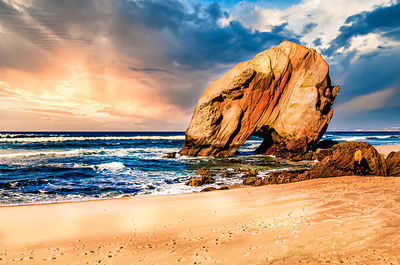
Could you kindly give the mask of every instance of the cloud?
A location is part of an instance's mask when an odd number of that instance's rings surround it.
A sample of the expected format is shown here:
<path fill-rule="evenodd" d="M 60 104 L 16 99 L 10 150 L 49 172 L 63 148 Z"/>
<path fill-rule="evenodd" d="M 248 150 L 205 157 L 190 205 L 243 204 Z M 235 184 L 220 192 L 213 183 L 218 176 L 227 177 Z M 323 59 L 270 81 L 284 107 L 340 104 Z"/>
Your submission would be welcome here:
<path fill-rule="evenodd" d="M 111 119 L 121 119 L 121 123 L 127 124 L 126 119 L 131 118 L 135 125 L 144 124 L 143 119 L 181 125 L 181 130 L 186 126 L 198 97 L 214 78 L 224 72 L 237 62 L 250 59 L 259 52 L 279 43 L 284 39 L 298 40 L 296 35 L 291 33 L 284 24 L 264 32 L 243 25 L 240 21 L 233 19 L 228 11 L 224 10 L 216 3 L 210 3 L 205 5 L 175 0 L 119 0 L 115 1 L 101 0 L 63 0 L 59 1 L 37 0 L 26 2 L 0 0 L 0 81 L 7 82 L 10 88 L 1 92 L 11 98 L 11 91 L 18 89 L 22 90 L 14 99 L 20 111 L 24 111 L 23 104 L 34 104 L 29 112 L 30 116 L 35 113 L 31 110 L 66 110 L 77 115 L 83 114 L 96 120 L 100 117 Z"/>
<path fill-rule="evenodd" d="M 371 93 L 366 95 L 356 97 L 349 101 L 336 105 L 336 115 L 341 115 L 339 114 L 347 115 L 347 113 L 352 113 L 379 109 L 385 107 L 389 98 L 395 95 L 395 89 L 392 87 L 376 92 Z"/>
<path fill-rule="evenodd" d="M 317 46 L 321 49 L 325 49 L 329 48 L 330 42 L 335 39 L 340 32 L 339 29 L 345 22 L 348 17 L 364 11 L 375 9 L 377 5 L 389 5 L 393 2 L 390 0 L 374 0 L 352 1 L 344 0 L 326 1 L 304 0 L 299 3 L 290 6 L 284 9 L 280 9 L 265 7 L 259 3 L 252 3 L 244 1 L 236 5 L 232 12 L 232 16 L 242 22 L 245 26 L 252 27 L 261 31 L 265 30 L 269 30 L 271 26 L 279 25 L 283 23 L 287 23 L 287 29 L 300 36 L 300 41 L 305 44 L 311 46 L 316 38 L 321 39 Z"/>
<path fill-rule="evenodd" d="M 170 74 L 172 73 L 167 70 L 159 68 L 144 68 L 130 67 L 129 69 L 136 72 L 154 73 L 165 73 Z"/>
<path fill-rule="evenodd" d="M 46 109 L 30 108 L 26 108 L 28 109 L 23 109 L 27 111 L 38 112 L 42 112 L 46 113 L 55 114 L 68 115 L 75 116 L 76 114 L 72 112 L 62 110 L 52 109 Z"/>
<path fill-rule="evenodd" d="M 340 28 L 340 34 L 333 40 L 328 48 L 323 51 L 330 56 L 341 48 L 348 48 L 351 44 L 352 38 L 359 36 L 367 35 L 371 33 L 378 33 L 387 38 L 392 38 L 398 41 L 398 29 L 400 26 L 400 20 L 398 19 L 400 15 L 400 3 L 394 3 L 393 5 L 378 7 L 371 11 L 365 11 L 351 16 L 347 18 L 344 25 Z"/>
<path fill-rule="evenodd" d="M 316 46 L 330 64 L 332 82 L 341 85 L 342 89 L 336 101 L 338 106 L 388 88 L 393 88 L 393 97 L 386 98 L 387 106 L 373 110 L 377 120 L 389 110 L 398 114 L 400 103 L 395 96 L 399 95 L 400 65 L 398 3 L 391 0 L 335 1 L 317 1 L 313 0 L 276 2 L 244 1 L 239 2 L 224 0 L 219 4 L 212 1 L 184 0 L 59 0 L 34 0 L 30 1 L 0 0 L 0 110 L 3 114 L 13 108 L 12 112 L 23 128 L 25 120 L 40 116 L 46 118 L 48 128 L 64 129 L 62 121 L 51 117 L 51 112 L 31 110 L 50 110 L 70 112 L 75 115 L 65 115 L 65 126 L 77 126 L 82 129 L 83 114 L 92 128 L 98 127 L 123 128 L 134 130 L 141 128 L 166 128 L 184 131 L 198 98 L 213 79 L 217 78 L 238 62 L 250 59 L 256 54 L 287 39 L 309 46 Z M 333 121 L 333 126 L 342 126 L 346 117 Z M 9 117 L 8 121 L 16 128 L 18 122 Z"/>

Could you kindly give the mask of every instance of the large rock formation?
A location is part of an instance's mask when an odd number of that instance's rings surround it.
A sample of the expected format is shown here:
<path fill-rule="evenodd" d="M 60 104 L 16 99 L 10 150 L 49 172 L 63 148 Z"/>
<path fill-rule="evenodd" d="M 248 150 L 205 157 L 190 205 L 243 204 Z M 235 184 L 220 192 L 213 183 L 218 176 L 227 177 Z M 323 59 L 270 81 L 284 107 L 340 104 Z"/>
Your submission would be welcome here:
<path fill-rule="evenodd" d="M 383 155 L 379 154 L 375 148 L 366 142 L 343 142 L 333 146 L 332 148 L 328 149 L 328 154 L 321 161 L 310 168 L 310 170 L 300 175 L 299 180 L 342 176 L 353 175 L 354 163 L 354 154 L 358 146 L 362 152 L 362 156 L 366 159 L 370 170 L 369 174 L 371 175 L 386 176 L 386 162 Z"/>
<path fill-rule="evenodd" d="M 387 167 L 387 172 L 389 176 L 400 176 L 400 151 L 398 152 L 392 152 L 388 155 L 386 159 Z"/>
<path fill-rule="evenodd" d="M 256 150 L 261 153 L 272 154 L 289 158 L 300 157 L 312 149 L 324 133 L 333 114 L 332 104 L 339 90 L 339 86 L 332 87 L 329 75 L 329 66 L 316 51 L 288 41 L 283 41 L 280 45 L 260 53 L 249 61 L 239 63 L 226 73 L 219 79 L 213 81 L 200 98 L 195 109 L 194 114 L 186 132 L 186 139 L 180 154 L 194 156 L 213 156 L 220 157 L 231 156 L 247 139 L 253 135 L 264 138 L 262 145 Z"/>

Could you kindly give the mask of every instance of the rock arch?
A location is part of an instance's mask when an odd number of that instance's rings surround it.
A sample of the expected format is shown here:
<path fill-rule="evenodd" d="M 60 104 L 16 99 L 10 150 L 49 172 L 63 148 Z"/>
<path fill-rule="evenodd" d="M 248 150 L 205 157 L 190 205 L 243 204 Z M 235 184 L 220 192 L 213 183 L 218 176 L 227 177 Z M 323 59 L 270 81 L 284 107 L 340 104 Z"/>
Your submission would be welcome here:
<path fill-rule="evenodd" d="M 329 67 L 320 54 L 313 49 L 308 49 L 303 46 L 284 40 L 281 44 L 258 54 L 251 60 L 239 63 L 226 73 L 219 79 L 213 81 L 200 98 L 195 108 L 193 116 L 185 134 L 185 142 L 180 152 L 182 155 L 195 156 L 208 156 L 223 157 L 233 155 L 236 151 L 247 139 L 253 135 L 264 138 L 264 142 L 257 150 L 261 152 L 289 158 L 301 157 L 314 147 L 325 132 L 333 113 L 332 104 L 339 91 L 339 86 L 331 86 L 331 81 L 329 75 Z"/>

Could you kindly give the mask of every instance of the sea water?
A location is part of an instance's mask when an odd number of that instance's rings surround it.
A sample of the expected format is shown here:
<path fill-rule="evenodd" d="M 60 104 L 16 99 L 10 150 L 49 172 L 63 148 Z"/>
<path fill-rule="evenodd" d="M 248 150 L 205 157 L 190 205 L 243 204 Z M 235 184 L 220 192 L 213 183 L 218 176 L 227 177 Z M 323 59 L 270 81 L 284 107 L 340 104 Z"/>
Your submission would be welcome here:
<path fill-rule="evenodd" d="M 197 169 L 206 166 L 218 172 L 225 171 L 233 171 L 237 168 L 256 168 L 260 176 L 264 176 L 273 170 L 292 169 L 305 169 L 312 165 L 308 162 L 294 162 L 278 160 L 270 156 L 256 155 L 254 151 L 261 144 L 262 139 L 253 137 L 244 144 L 236 155 L 230 158 L 215 158 L 178 156 L 172 159 L 162 157 L 167 153 L 180 151 L 185 139 L 183 132 L 5 132 L 0 134 L 0 205 L 12 205 L 98 199 L 103 198 L 115 198 L 129 196 L 142 196 L 187 193 L 201 190 L 205 187 L 191 187 L 185 185 L 186 181 L 196 174 Z M 323 138 L 339 141 L 366 141 L 373 145 L 400 144 L 400 132 L 327 132 Z M 233 177 L 224 177 L 216 173 L 216 183 L 205 186 L 235 185 L 243 183 L 243 176 L 237 174 Z"/>

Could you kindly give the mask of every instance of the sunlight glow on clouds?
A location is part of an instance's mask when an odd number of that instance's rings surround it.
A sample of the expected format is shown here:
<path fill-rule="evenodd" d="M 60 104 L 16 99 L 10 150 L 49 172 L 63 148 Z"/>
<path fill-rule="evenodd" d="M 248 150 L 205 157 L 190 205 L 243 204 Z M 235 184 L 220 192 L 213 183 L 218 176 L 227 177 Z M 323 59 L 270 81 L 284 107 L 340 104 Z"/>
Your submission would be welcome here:
<path fill-rule="evenodd" d="M 219 77 L 237 62 L 248 60 L 261 51 L 276 45 L 285 38 L 318 49 L 330 64 L 332 80 L 341 85 L 342 89 L 337 99 L 337 108 L 344 108 L 338 112 L 353 111 L 347 106 L 369 101 L 378 102 L 377 115 L 384 110 L 395 115 L 400 114 L 400 70 L 400 22 L 400 2 L 387 0 L 337 1 L 304 0 L 300 1 L 211 1 L 205 2 L 194 0 L 59 0 L 0 0 L 0 106 L 1 130 L 185 130 L 198 98 L 213 79 Z M 349 125 L 345 115 L 340 119 L 335 119 L 330 128 L 339 129 Z M 387 127 L 400 125 L 389 119 Z"/>

